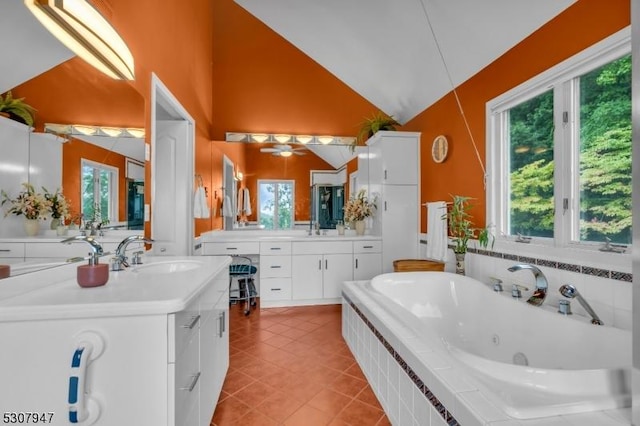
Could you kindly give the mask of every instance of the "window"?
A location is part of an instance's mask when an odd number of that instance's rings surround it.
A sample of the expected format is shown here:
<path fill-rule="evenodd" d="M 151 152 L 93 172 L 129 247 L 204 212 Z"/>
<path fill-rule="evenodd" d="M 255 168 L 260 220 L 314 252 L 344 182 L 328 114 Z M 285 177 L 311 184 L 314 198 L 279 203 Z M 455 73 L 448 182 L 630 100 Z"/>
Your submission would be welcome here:
<path fill-rule="evenodd" d="M 264 225 L 265 229 L 292 229 L 294 225 L 294 186 L 295 182 L 292 180 L 283 181 L 265 180 L 258 180 L 258 224 Z"/>
<path fill-rule="evenodd" d="M 493 181 L 488 190 L 489 218 L 497 228 L 497 234 L 509 237 L 519 235 L 533 237 L 537 242 L 558 245 L 602 243 L 607 239 L 619 244 L 631 244 L 631 64 L 629 33 L 623 31 L 511 91 L 488 104 L 489 154 L 489 171 Z"/>
<path fill-rule="evenodd" d="M 114 222 L 118 222 L 118 180 L 119 172 L 117 168 L 83 159 L 81 163 L 82 200 L 81 211 L 84 219 L 96 222 L 110 221 Z"/>

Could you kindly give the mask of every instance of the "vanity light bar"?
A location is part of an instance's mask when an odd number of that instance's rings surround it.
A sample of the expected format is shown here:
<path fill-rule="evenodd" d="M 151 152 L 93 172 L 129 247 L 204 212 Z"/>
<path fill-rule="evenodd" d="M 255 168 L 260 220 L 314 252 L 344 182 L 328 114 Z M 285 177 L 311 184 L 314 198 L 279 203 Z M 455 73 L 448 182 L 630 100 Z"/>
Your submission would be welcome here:
<path fill-rule="evenodd" d="M 45 123 L 44 130 L 47 133 L 51 133 L 59 135 L 81 135 L 90 136 L 113 137 L 121 137 L 142 139 L 145 135 L 145 130 L 141 128 L 121 128 L 106 126 L 85 125 L 73 124 L 67 124 Z"/>
<path fill-rule="evenodd" d="M 326 145 L 330 144 L 339 145 L 351 145 L 355 143 L 356 137 L 339 136 L 323 135 L 319 136 L 305 135 L 276 134 L 259 133 L 227 132 L 225 136 L 225 141 L 230 142 L 270 143 L 282 143 L 308 145 Z"/>

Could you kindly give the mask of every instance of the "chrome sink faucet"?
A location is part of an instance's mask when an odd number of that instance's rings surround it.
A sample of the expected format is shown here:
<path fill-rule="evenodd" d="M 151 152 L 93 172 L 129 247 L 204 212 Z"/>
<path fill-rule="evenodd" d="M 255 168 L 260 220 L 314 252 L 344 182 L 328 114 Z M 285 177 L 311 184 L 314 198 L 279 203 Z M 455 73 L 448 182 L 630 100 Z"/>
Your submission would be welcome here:
<path fill-rule="evenodd" d="M 540 269 L 535 266 L 528 264 L 517 264 L 507 269 L 511 272 L 514 272 L 520 270 L 530 270 L 533 274 L 535 278 L 535 283 L 536 287 L 534 290 L 533 295 L 526 302 L 530 304 L 536 306 L 541 306 L 545 299 L 548 287 L 548 282 L 546 278 Z"/>
<path fill-rule="evenodd" d="M 129 244 L 135 241 L 142 241 L 146 243 L 152 243 L 155 241 L 140 235 L 133 235 L 127 237 L 121 241 L 116 249 L 115 256 L 111 261 L 111 271 L 120 271 L 129 266 L 128 259 L 126 255 L 126 249 Z"/>
<path fill-rule="evenodd" d="M 92 236 L 78 235 L 62 240 L 61 243 L 70 244 L 74 241 L 83 241 L 87 243 L 91 246 L 92 251 L 89 258 L 90 264 L 97 264 L 99 257 L 105 254 L 103 248 L 99 242 L 95 240 Z M 84 259 L 83 257 L 79 259 Z"/>

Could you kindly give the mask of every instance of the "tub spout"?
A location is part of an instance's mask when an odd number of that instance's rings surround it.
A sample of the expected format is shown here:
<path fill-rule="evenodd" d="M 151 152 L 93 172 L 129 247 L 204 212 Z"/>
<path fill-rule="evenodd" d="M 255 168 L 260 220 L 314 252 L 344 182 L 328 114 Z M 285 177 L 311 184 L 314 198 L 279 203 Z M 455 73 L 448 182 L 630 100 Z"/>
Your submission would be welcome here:
<path fill-rule="evenodd" d="M 545 299 L 548 287 L 548 283 L 546 278 L 540 269 L 535 266 L 528 264 L 517 264 L 507 269 L 511 272 L 513 272 L 526 269 L 531 271 L 535 278 L 535 283 L 536 287 L 531 297 L 526 302 L 530 304 L 536 306 L 541 306 Z"/>
<path fill-rule="evenodd" d="M 603 325 L 603 322 L 599 318 L 595 312 L 574 286 L 569 284 L 565 284 L 560 287 L 559 291 L 562 295 L 568 298 L 576 298 L 582 306 L 592 318 L 591 323 L 595 325 Z"/>

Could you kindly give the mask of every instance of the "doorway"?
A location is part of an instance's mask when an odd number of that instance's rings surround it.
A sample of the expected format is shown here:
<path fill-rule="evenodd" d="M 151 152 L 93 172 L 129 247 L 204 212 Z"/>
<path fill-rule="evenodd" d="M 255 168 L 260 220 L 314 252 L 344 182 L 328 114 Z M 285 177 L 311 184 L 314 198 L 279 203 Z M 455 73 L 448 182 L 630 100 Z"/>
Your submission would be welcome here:
<path fill-rule="evenodd" d="M 152 209 L 151 238 L 155 240 L 152 246 L 153 253 L 157 255 L 191 255 L 193 251 L 193 234 L 194 230 L 193 201 L 195 124 L 193 119 L 155 74 L 152 74 L 151 87 L 152 110 L 151 129 L 151 179 Z"/>

